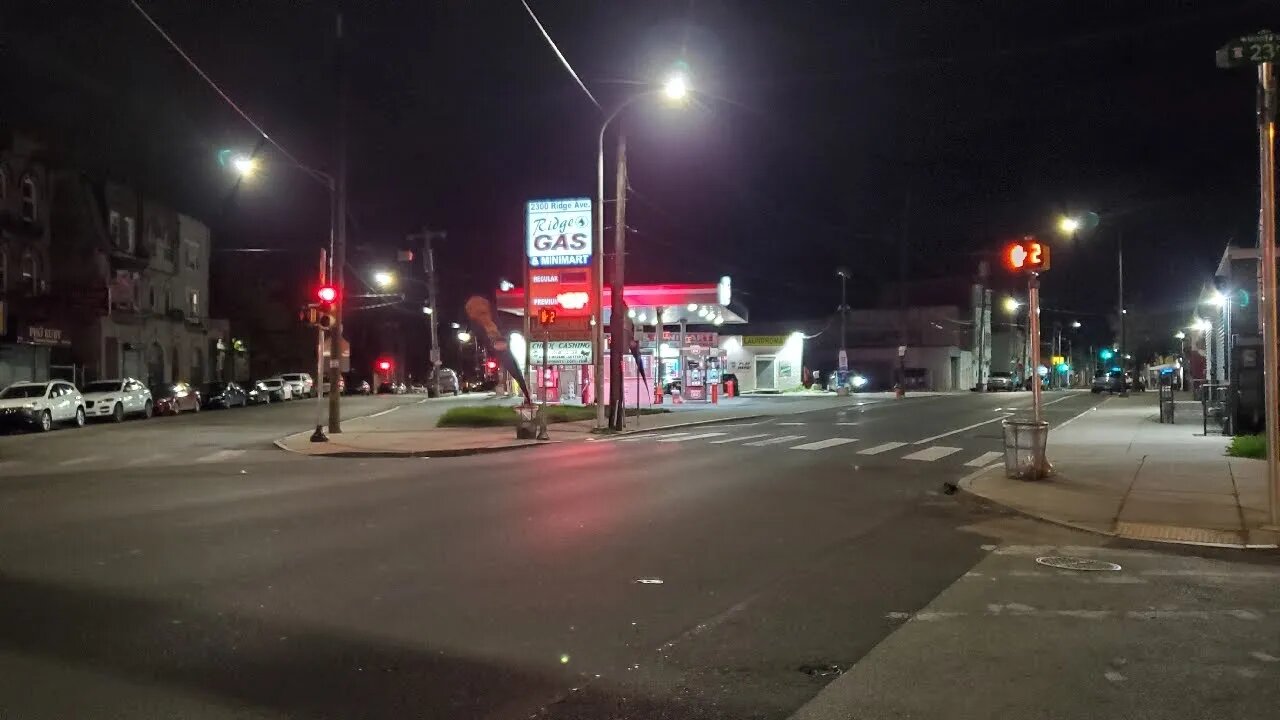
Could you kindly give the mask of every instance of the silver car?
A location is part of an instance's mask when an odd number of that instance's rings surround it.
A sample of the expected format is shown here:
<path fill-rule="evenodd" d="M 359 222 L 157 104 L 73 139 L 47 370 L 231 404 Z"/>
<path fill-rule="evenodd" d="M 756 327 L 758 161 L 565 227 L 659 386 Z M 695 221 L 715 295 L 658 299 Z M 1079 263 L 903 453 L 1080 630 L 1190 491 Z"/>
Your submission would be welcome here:
<path fill-rule="evenodd" d="M 993 392 L 1000 391 L 1012 391 L 1016 389 L 1016 384 L 1010 372 L 998 371 L 992 371 L 987 379 L 986 386 L 987 391 Z"/>

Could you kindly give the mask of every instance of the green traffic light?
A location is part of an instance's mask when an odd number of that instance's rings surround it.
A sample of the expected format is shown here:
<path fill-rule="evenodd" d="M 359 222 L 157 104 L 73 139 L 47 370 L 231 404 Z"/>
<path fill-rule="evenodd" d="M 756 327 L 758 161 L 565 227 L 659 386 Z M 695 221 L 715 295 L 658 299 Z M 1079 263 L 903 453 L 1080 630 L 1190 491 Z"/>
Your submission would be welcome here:
<path fill-rule="evenodd" d="M 1110 360 L 1114 355 L 1114 351 L 1109 348 L 1105 348 L 1100 351 L 1099 355 L 1102 360 Z"/>

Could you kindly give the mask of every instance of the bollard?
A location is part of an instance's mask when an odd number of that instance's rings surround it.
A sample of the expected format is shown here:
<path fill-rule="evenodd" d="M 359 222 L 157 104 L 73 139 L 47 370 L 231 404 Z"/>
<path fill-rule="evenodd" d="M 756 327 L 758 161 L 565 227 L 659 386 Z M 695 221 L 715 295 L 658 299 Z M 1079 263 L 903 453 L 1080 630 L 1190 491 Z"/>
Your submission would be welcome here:
<path fill-rule="evenodd" d="M 719 388 L 719 383 L 714 383 L 711 387 L 711 404 L 718 404 Z"/>
<path fill-rule="evenodd" d="M 663 402 L 663 394 L 662 389 L 660 385 L 655 385 L 654 402 L 655 405 L 661 405 Z"/>

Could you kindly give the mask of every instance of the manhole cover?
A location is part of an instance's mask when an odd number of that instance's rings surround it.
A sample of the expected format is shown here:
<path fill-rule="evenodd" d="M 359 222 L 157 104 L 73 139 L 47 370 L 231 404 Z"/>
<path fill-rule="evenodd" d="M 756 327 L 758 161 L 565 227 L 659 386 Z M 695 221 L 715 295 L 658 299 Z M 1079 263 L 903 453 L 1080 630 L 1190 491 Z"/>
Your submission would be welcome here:
<path fill-rule="evenodd" d="M 1118 571 L 1122 569 L 1120 565 L 1114 563 L 1086 558 L 1065 556 L 1046 556 L 1036 558 L 1036 563 L 1051 567 L 1070 570 L 1085 571 Z"/>

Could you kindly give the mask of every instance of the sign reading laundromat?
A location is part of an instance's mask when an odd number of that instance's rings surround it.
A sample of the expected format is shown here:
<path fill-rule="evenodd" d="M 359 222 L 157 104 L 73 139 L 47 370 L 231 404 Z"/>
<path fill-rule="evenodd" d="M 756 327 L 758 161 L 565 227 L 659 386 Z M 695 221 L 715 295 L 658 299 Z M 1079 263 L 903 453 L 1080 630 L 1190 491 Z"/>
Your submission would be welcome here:
<path fill-rule="evenodd" d="M 547 364 L 554 365 L 583 365 L 592 363 L 591 346 L 591 341 L 548 341 L 547 354 L 550 360 Z M 529 345 L 530 355 L 530 363 L 538 365 L 543 365 L 543 342 L 534 342 Z"/>
<path fill-rule="evenodd" d="M 573 267 L 590 265 L 592 255 L 592 204 L 589 198 L 530 200 L 526 205 L 526 252 L 530 267 Z"/>

